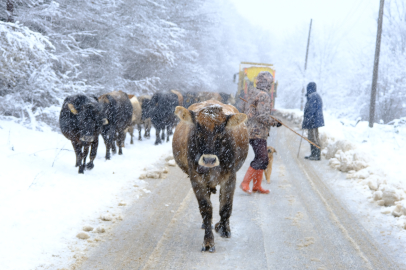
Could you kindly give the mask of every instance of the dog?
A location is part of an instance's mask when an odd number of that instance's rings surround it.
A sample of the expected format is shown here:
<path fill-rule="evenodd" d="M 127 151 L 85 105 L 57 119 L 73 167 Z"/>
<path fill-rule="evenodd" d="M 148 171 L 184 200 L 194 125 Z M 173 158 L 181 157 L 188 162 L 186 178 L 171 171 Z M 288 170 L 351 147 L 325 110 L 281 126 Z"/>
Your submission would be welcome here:
<path fill-rule="evenodd" d="M 273 158 L 274 153 L 277 154 L 277 152 L 273 147 L 269 146 L 267 147 L 268 155 L 269 162 L 266 170 L 264 170 L 264 174 L 268 184 L 270 183 L 270 177 L 272 172 L 272 168 Z"/>

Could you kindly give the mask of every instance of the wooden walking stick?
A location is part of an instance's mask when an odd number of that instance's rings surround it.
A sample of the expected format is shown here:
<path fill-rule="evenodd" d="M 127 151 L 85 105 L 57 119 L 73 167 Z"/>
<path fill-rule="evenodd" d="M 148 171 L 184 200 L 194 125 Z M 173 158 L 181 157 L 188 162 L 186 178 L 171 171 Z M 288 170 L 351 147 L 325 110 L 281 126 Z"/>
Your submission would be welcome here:
<path fill-rule="evenodd" d="M 280 121 L 276 118 L 270 115 L 270 117 L 279 123 L 287 128 L 293 132 L 297 135 L 309 142 L 311 144 L 320 149 L 322 149 L 314 143 L 309 140 L 298 133 L 296 132 L 292 129 Z M 247 103 L 248 103 L 248 101 L 240 97 L 240 99 Z M 256 107 L 256 106 L 252 104 L 250 106 L 254 107 L 255 109 Z"/>
<path fill-rule="evenodd" d="M 302 140 L 303 139 L 301 138 L 298 151 L 297 158 L 299 158 L 300 149 L 301 147 Z M 302 137 L 303 137 L 304 132 L 304 128 L 302 132 Z"/>

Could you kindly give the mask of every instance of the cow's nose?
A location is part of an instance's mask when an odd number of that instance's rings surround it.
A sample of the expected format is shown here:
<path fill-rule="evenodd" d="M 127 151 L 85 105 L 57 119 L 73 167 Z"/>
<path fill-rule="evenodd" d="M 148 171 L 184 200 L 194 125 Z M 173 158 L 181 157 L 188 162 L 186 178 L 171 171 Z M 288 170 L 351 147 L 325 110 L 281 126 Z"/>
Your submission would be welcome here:
<path fill-rule="evenodd" d="M 198 163 L 200 166 L 209 167 L 215 167 L 219 165 L 219 160 L 217 156 L 215 155 L 213 155 L 205 154 L 201 156 Z"/>
<path fill-rule="evenodd" d="M 203 157 L 203 162 L 206 164 L 214 164 L 216 160 L 216 158 L 207 157 Z"/>

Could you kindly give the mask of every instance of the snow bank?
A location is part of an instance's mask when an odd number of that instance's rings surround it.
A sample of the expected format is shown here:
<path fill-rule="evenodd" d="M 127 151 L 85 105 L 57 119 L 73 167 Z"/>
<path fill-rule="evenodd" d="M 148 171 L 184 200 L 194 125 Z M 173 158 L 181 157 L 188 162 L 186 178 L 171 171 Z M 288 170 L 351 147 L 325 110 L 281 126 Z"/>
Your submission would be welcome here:
<path fill-rule="evenodd" d="M 387 125 L 375 124 L 373 129 L 368 127 L 368 122 L 362 121 L 340 120 L 328 113 L 324 111 L 326 126 L 319 129 L 320 138 L 321 142 L 322 154 L 329 162 L 329 166 L 342 172 L 347 173 L 346 177 L 354 185 L 366 186 L 372 196 L 365 197 L 365 201 L 372 200 L 378 206 L 382 207 L 381 214 L 391 214 L 395 217 L 402 218 L 395 220 L 396 224 L 406 229 L 406 183 L 403 176 L 406 175 L 406 166 L 404 166 L 404 154 L 406 150 L 406 125 Z M 277 115 L 285 118 L 300 126 L 303 119 L 303 113 L 299 110 L 294 110 L 278 109 Z"/>
<path fill-rule="evenodd" d="M 110 161 L 104 161 L 105 147 L 101 137 L 94 169 L 80 176 L 75 167 L 75 156 L 70 141 L 41 122 L 37 122 L 37 131 L 25 127 L 12 121 L 0 120 L 0 211 L 2 218 L 0 225 L 0 231 L 3 232 L 0 244 L 0 255 L 1 269 L 58 269 L 65 268 L 83 258 L 84 251 L 108 235 L 111 227 L 123 219 L 123 212 L 128 205 L 136 202 L 137 198 L 149 192 L 147 182 L 138 179 L 144 168 L 157 162 L 165 165 L 164 158 L 171 154 L 171 142 L 158 146 L 153 146 L 155 137 L 130 145 L 128 135 L 122 156 L 114 155 Z"/>

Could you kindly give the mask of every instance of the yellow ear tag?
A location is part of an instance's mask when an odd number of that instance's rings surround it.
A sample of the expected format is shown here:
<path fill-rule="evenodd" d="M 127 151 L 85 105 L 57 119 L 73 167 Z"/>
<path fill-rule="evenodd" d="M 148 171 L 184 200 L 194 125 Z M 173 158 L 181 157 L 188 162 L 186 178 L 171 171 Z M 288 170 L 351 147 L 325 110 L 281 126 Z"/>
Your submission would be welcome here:
<path fill-rule="evenodd" d="M 68 104 L 68 106 L 71 112 L 76 115 L 78 113 L 76 109 L 74 108 L 73 104 Z"/>

